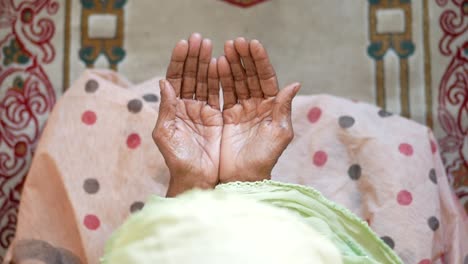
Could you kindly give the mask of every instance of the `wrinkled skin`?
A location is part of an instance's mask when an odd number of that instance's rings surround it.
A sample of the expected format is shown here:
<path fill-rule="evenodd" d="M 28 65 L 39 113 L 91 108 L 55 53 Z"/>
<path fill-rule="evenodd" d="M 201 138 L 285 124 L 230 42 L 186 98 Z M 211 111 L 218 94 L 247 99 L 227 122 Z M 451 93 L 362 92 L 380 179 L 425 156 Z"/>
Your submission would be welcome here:
<path fill-rule="evenodd" d="M 239 181 L 256 181 L 270 178 L 271 172 L 279 157 L 293 138 L 293 131 L 291 121 L 291 103 L 300 88 L 298 83 L 291 84 L 279 91 L 276 75 L 263 46 L 256 40 L 249 42 L 242 37 L 225 43 L 225 56 L 221 56 L 218 61 L 211 57 L 212 47 L 210 39 L 203 39 L 199 34 L 193 33 L 188 41 L 179 41 L 173 51 L 165 80 L 160 80 L 161 94 L 161 101 L 158 120 L 152 136 L 165 159 L 171 175 L 167 196 L 173 196 L 193 188 L 212 188 L 220 182 Z M 219 94 L 219 82 L 221 82 L 224 102 L 223 111 L 220 111 Z"/>
<path fill-rule="evenodd" d="M 180 41 L 174 48 L 168 68 L 165 80 L 160 80 L 161 94 L 161 101 L 158 119 L 153 134 L 153 138 L 163 156 L 170 171 L 171 177 L 167 196 L 174 196 L 184 191 L 195 187 L 202 188 L 211 188 L 219 182 L 219 166 L 220 146 L 223 124 L 222 114 L 219 108 L 219 83 L 217 75 L 216 60 L 211 58 L 212 45 L 210 40 L 204 39 L 198 34 L 193 34 L 188 41 Z"/>
<path fill-rule="evenodd" d="M 219 178 L 220 182 L 241 181 L 256 181 L 271 178 L 271 172 L 278 159 L 284 150 L 291 141 L 294 135 L 291 120 L 291 103 L 299 88 L 299 83 L 292 84 L 279 91 L 276 75 L 264 48 L 258 41 L 254 40 L 249 43 L 243 38 L 239 38 L 234 41 L 226 41 L 224 49 L 225 55 L 218 59 L 218 71 L 221 81 L 224 99 L 223 117 L 224 125 L 221 143 L 220 170 Z"/>

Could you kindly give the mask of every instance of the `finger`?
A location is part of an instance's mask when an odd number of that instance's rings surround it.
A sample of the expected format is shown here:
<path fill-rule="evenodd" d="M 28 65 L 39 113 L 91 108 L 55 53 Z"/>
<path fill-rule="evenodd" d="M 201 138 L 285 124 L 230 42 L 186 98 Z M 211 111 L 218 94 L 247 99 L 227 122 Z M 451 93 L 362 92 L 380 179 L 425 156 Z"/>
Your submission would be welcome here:
<path fill-rule="evenodd" d="M 222 87 L 224 103 L 223 110 L 228 109 L 235 105 L 237 102 L 237 97 L 235 91 L 234 82 L 231 71 L 230 66 L 226 58 L 227 57 L 221 56 L 218 60 L 217 68 Z"/>
<path fill-rule="evenodd" d="M 197 100 L 203 101 L 207 101 L 208 97 L 208 67 L 211 59 L 212 49 L 212 45 L 211 40 L 207 39 L 203 39 L 200 50 L 199 59 L 197 78 L 197 83 L 195 96 Z"/>
<path fill-rule="evenodd" d="M 220 110 L 219 95 L 219 80 L 217 66 L 217 62 L 216 58 L 212 58 L 209 65 L 208 70 L 208 103 L 212 108 Z"/>
<path fill-rule="evenodd" d="M 246 78 L 246 74 L 240 60 L 239 54 L 237 52 L 234 46 L 234 41 L 230 40 L 225 43 L 224 49 L 225 55 L 230 65 L 231 70 L 234 80 L 234 84 L 236 93 L 239 100 L 245 99 L 249 99 L 249 92 Z"/>
<path fill-rule="evenodd" d="M 275 99 L 273 107 L 272 116 L 273 122 L 277 122 L 281 125 L 291 125 L 291 118 L 292 100 L 296 95 L 300 88 L 300 83 L 294 83 L 289 85 L 280 91 L 277 95 Z"/>
<path fill-rule="evenodd" d="M 277 79 L 276 74 L 273 67 L 270 62 L 268 55 L 262 44 L 256 40 L 252 40 L 250 43 L 250 51 L 254 61 L 259 79 L 261 88 L 264 94 L 264 96 L 269 97 L 275 96 L 278 92 L 278 83 Z"/>
<path fill-rule="evenodd" d="M 175 120 L 176 114 L 176 109 L 177 101 L 175 91 L 169 81 L 163 80 L 159 80 L 160 88 L 161 100 L 160 102 L 158 119 L 157 122 L 156 127 L 162 125 L 168 121 L 172 121 Z"/>
<path fill-rule="evenodd" d="M 170 63 L 167 69 L 166 75 L 166 79 L 170 82 L 175 91 L 177 97 L 180 95 L 183 73 L 184 65 L 188 52 L 188 42 L 185 40 L 180 40 L 176 45 L 173 50 Z"/>
<path fill-rule="evenodd" d="M 183 80 L 181 93 L 181 97 L 185 99 L 193 99 L 194 94 L 196 85 L 196 81 L 199 55 L 202 39 L 201 34 L 195 33 L 190 36 L 188 44 L 189 46 L 188 50 L 188 54 L 184 65 Z"/>
<path fill-rule="evenodd" d="M 243 38 L 237 38 L 234 43 L 236 51 L 240 56 L 242 60 L 245 70 L 250 97 L 264 98 L 259 81 L 256 69 L 255 64 L 251 55 L 249 47 L 249 44 L 247 40 Z"/>

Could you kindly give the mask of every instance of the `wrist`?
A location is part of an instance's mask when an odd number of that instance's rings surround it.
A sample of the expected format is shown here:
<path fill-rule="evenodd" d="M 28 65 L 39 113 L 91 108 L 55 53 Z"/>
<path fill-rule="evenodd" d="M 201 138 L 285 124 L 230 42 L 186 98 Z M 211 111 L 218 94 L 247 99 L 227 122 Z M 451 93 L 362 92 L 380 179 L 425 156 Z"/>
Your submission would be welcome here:
<path fill-rule="evenodd" d="M 194 175 L 190 175 L 184 176 L 179 175 L 175 176 L 171 176 L 170 179 L 167 192 L 165 197 L 174 197 L 186 191 L 193 189 L 213 189 L 217 184 L 217 182 L 204 181 L 198 176 Z"/>
<path fill-rule="evenodd" d="M 248 173 L 241 173 L 243 172 L 237 173 L 237 172 L 234 174 L 221 176 L 220 179 L 220 183 L 225 183 L 238 181 L 245 182 L 253 182 L 266 180 L 270 180 L 271 178 L 271 174 L 270 172 Z"/>

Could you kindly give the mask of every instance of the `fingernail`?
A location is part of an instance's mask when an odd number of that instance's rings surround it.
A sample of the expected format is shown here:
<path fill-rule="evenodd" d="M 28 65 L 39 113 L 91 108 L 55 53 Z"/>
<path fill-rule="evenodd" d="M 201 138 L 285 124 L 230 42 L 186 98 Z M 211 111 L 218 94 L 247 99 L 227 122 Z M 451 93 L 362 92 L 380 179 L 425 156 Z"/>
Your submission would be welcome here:
<path fill-rule="evenodd" d="M 297 94 L 301 87 L 301 84 L 298 83 L 294 88 L 293 90 L 295 95 L 296 94 Z"/>
<path fill-rule="evenodd" d="M 201 38 L 201 34 L 197 32 L 196 32 L 192 33 L 192 34 L 190 38 L 193 38 L 191 37 L 196 38 Z"/>
<path fill-rule="evenodd" d="M 245 38 L 243 37 L 237 37 L 235 40 L 236 42 L 241 41 L 245 41 Z"/>

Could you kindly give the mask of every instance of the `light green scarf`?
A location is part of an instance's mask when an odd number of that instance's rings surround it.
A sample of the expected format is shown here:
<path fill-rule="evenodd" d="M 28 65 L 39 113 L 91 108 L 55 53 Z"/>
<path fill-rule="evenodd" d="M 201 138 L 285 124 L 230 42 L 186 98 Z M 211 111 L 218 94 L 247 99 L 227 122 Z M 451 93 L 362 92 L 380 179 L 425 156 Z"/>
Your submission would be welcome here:
<path fill-rule="evenodd" d="M 154 196 L 148 201 L 143 210 L 131 216 L 112 236 L 108 242 L 101 263 L 165 263 L 189 264 L 202 263 L 206 264 L 217 263 L 229 264 L 234 263 L 281 263 L 296 264 L 329 263 L 402 263 L 395 253 L 372 232 L 366 223 L 346 209 L 326 199 L 317 191 L 303 186 L 269 181 L 252 183 L 241 182 L 219 185 L 214 191 L 191 191 L 175 198 L 162 198 Z"/>

